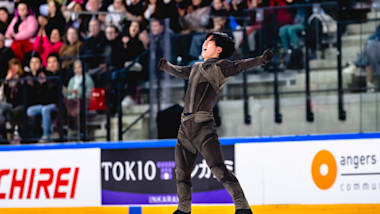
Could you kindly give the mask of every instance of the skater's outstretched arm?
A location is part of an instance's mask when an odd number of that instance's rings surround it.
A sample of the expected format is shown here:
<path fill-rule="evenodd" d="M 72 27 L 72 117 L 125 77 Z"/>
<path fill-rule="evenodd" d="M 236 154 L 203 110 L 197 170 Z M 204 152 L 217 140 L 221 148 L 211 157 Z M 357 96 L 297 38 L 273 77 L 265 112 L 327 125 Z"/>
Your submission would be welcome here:
<path fill-rule="evenodd" d="M 174 65 L 169 62 L 164 58 L 161 58 L 159 63 L 159 67 L 160 69 L 169 73 L 178 78 L 185 79 L 189 79 L 190 74 L 191 70 L 191 66 L 180 66 Z"/>
<path fill-rule="evenodd" d="M 230 61 L 232 60 L 222 60 L 218 62 L 218 66 L 220 66 L 221 70 L 226 77 L 236 75 L 249 69 L 255 67 L 260 66 L 266 64 L 271 60 L 273 56 L 273 52 L 269 49 L 266 49 L 262 55 L 255 58 L 251 58 L 240 60 Z"/>

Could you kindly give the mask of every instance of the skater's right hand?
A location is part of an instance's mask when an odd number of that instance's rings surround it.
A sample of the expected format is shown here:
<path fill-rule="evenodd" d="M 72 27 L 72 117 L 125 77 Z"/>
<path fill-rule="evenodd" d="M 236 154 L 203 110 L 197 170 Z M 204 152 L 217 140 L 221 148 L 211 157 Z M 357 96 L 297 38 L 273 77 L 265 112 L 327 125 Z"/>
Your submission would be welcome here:
<path fill-rule="evenodd" d="M 264 64 L 266 64 L 273 58 L 274 54 L 272 50 L 273 49 L 269 49 L 265 50 L 261 57 L 262 57 Z"/>
<path fill-rule="evenodd" d="M 163 58 L 161 58 L 159 62 L 159 67 L 163 67 L 161 66 L 167 63 L 167 59 Z"/>

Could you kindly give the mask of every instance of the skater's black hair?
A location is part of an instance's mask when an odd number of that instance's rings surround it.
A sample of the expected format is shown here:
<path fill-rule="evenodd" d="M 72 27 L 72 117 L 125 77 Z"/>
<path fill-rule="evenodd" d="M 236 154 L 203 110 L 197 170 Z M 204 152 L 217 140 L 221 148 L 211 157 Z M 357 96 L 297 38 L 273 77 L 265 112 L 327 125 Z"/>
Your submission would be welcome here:
<path fill-rule="evenodd" d="M 234 40 L 225 33 L 219 32 L 213 32 L 206 35 L 206 39 L 210 37 L 210 36 L 214 36 L 213 37 L 211 40 L 211 41 L 215 41 L 216 46 L 220 47 L 222 48 L 222 52 L 220 53 L 219 58 L 224 59 L 228 58 L 233 54 L 235 50 L 234 48 L 235 44 Z"/>

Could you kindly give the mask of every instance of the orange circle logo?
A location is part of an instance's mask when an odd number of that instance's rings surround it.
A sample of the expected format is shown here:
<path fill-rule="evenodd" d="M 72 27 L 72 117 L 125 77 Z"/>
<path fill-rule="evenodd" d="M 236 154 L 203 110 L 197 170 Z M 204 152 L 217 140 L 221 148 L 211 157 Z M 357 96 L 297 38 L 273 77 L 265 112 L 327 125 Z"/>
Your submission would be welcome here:
<path fill-rule="evenodd" d="M 312 163 L 312 177 L 314 182 L 320 189 L 325 190 L 330 188 L 334 183 L 336 179 L 337 175 L 337 164 L 335 159 L 331 152 L 330 152 L 326 150 L 320 150 L 315 156 Z"/>

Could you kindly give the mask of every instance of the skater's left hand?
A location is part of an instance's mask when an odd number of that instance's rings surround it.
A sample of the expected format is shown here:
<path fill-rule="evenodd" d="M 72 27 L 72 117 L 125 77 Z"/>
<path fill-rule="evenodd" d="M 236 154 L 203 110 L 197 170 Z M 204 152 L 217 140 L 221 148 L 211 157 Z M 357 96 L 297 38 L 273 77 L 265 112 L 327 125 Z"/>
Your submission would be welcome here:
<path fill-rule="evenodd" d="M 269 49 L 265 50 L 261 57 L 262 57 L 263 62 L 266 64 L 269 62 L 270 62 L 274 55 L 272 49 Z"/>

